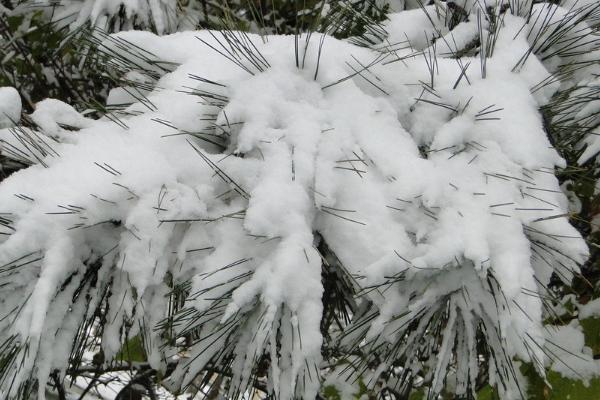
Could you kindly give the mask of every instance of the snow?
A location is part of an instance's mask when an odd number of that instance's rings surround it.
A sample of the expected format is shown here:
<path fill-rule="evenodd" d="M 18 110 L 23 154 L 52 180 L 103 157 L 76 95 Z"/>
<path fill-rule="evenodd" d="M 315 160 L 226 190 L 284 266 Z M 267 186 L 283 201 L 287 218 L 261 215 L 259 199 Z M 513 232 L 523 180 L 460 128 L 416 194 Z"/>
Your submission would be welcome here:
<path fill-rule="evenodd" d="M 158 34 L 175 31 L 180 25 L 185 26 L 184 19 L 185 14 L 177 10 L 177 2 L 172 0 L 62 0 L 57 2 L 45 0 L 29 0 L 16 5 L 12 13 L 17 15 L 27 13 L 34 9 L 42 12 L 46 18 L 56 24 L 60 28 L 67 26 L 74 30 L 89 23 L 93 26 L 108 32 L 133 29 L 135 27 L 153 27 Z M 192 18 L 192 11 L 188 17 Z"/>
<path fill-rule="evenodd" d="M 0 87 L 0 129 L 14 126 L 20 120 L 21 114 L 21 100 L 18 91 L 11 87 Z"/>
<path fill-rule="evenodd" d="M 314 398 L 320 386 L 322 297 L 321 256 L 315 231 L 339 259 L 360 290 L 376 285 L 393 289 L 369 291 L 363 298 L 378 314 L 365 327 L 360 343 L 367 349 L 399 342 L 410 355 L 441 304 L 450 311 L 437 359 L 430 361 L 435 391 L 442 388 L 455 341 L 465 350 L 458 356 L 457 391 L 464 394 L 477 373 L 476 330 L 483 324 L 492 348 L 524 361 L 546 360 L 541 296 L 555 271 L 567 282 L 589 254 L 585 243 L 566 218 L 568 203 L 553 172 L 565 164 L 547 138 L 538 107 L 550 97 L 557 84 L 532 95 L 530 88 L 549 75 L 547 67 L 534 56 L 514 69 L 531 44 L 521 32 L 525 19 L 506 14 L 484 76 L 481 57 L 464 55 L 458 63 L 445 48 L 431 45 L 431 37 L 448 34 L 432 24 L 420 9 L 390 15 L 388 43 L 410 43 L 385 54 L 328 37 L 311 36 L 303 68 L 297 68 L 293 36 L 238 36 L 239 43 L 252 41 L 252 50 L 228 48 L 220 32 L 184 32 L 162 37 L 145 32 L 122 32 L 103 42 L 106 49 L 153 69 L 138 49 L 144 49 L 159 61 L 176 63 L 140 101 L 95 121 L 54 99 L 39 103 L 31 117 L 40 132 L 28 160 L 35 165 L 14 174 L 0 184 L 0 211 L 10 216 L 10 233 L 0 244 L 0 265 L 12 265 L 25 254 L 41 255 L 18 274 L 0 277 L 0 309 L 4 316 L 26 297 L 25 306 L 13 316 L 15 323 L 0 322 L 0 339 L 15 335 L 30 346 L 12 389 L 1 387 L 5 396 L 13 394 L 32 368 L 41 382 L 46 380 L 50 371 L 64 364 L 64 351 L 72 342 L 78 326 L 72 321 L 88 317 L 86 307 L 69 307 L 71 298 L 111 287 L 102 344 L 107 360 L 119 351 L 125 323 L 135 336 L 142 327 L 155 327 L 167 314 L 169 289 L 164 282 L 192 283 L 186 305 L 192 317 L 183 319 L 174 329 L 182 336 L 196 329 L 200 337 L 169 379 L 174 388 L 187 385 L 210 362 L 232 359 L 234 375 L 230 394 L 246 384 L 259 357 L 267 353 L 271 359 L 269 384 L 279 399 Z M 161 331 L 148 328 L 147 356 L 157 370 L 176 350 L 159 346 Z M 477 31 L 471 21 L 456 32 L 456 45 L 466 46 Z M 0 130 L 2 142 L 28 153 L 12 130 Z M 109 101 L 114 105 L 132 100 L 125 88 L 113 90 Z M 83 274 L 95 261 L 100 264 L 94 285 Z M 90 13 L 94 18 L 117 3 L 101 2 Z M 516 397 L 515 385 L 504 388 L 506 398 Z M 504 372 L 490 369 L 492 383 Z M 92 310 L 103 301 L 97 296 L 91 298 Z M 50 342 L 43 332 L 60 332 Z M 564 330 L 551 337 L 563 343 Z M 415 332 L 407 329 L 416 318 L 419 322 Z M 231 52 L 229 61 L 214 49 Z"/>
<path fill-rule="evenodd" d="M 593 29 L 596 14 L 599 7 L 598 2 L 586 1 L 565 1 L 561 6 L 545 4 L 537 4 L 533 6 L 532 13 L 533 22 L 530 23 L 530 32 L 528 38 L 535 53 L 542 58 L 547 69 L 561 79 L 560 85 L 566 95 L 555 100 L 551 107 L 553 122 L 565 131 L 561 135 L 564 139 L 573 138 L 583 150 L 578 160 L 578 164 L 584 164 L 596 159 L 600 146 L 597 139 L 600 132 L 598 128 L 600 104 L 597 99 L 598 95 L 600 66 L 597 61 L 600 54 L 600 48 L 596 39 L 597 33 Z M 567 65 L 577 62 L 578 68 L 570 70 Z"/>
<path fill-rule="evenodd" d="M 579 305 L 579 318 L 582 319 L 597 317 L 600 317 L 600 299 L 595 299 L 590 301 L 584 305 Z"/>
<path fill-rule="evenodd" d="M 91 121 L 88 120 L 75 110 L 73 107 L 55 99 L 46 99 L 36 104 L 35 111 L 31 114 L 31 118 L 44 134 L 62 141 L 68 141 L 69 133 L 65 132 L 65 126 L 68 129 L 79 129 L 87 127 L 91 125 Z"/>
<path fill-rule="evenodd" d="M 594 360 L 592 350 L 584 344 L 584 336 L 576 321 L 569 325 L 549 328 L 547 335 L 546 344 L 548 353 L 552 355 L 551 364 L 551 369 L 559 373 L 564 377 L 576 380 L 582 380 L 586 381 L 600 374 L 600 361 Z"/>
<path fill-rule="evenodd" d="M 574 90 L 572 97 L 576 99 L 579 94 L 586 100 L 576 102 L 572 108 L 568 110 L 571 114 L 572 118 L 584 127 L 589 127 L 587 133 L 582 139 L 581 144 L 586 146 L 578 160 L 579 164 L 583 164 L 595 157 L 600 153 L 600 140 L 597 139 L 600 137 L 600 100 L 596 99 L 595 95 L 600 88 L 600 79 L 597 78 L 587 82 L 584 81 L 582 87 Z"/>

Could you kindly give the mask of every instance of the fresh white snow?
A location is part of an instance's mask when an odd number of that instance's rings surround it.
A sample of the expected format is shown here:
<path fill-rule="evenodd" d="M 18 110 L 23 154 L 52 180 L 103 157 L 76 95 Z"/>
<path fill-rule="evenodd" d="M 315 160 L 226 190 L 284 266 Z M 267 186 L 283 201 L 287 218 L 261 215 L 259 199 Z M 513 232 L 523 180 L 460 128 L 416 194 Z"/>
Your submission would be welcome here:
<path fill-rule="evenodd" d="M 132 337 L 143 327 L 154 327 L 166 316 L 168 304 L 166 281 L 193 282 L 186 304 L 197 318 L 175 327 L 181 333 L 199 327 L 201 337 L 170 379 L 173 386 L 187 385 L 209 361 L 233 354 L 234 383 L 245 385 L 260 354 L 271 356 L 270 387 L 281 399 L 313 398 L 320 386 L 322 293 L 319 236 L 337 256 L 359 290 L 380 285 L 363 296 L 378 313 L 364 328 L 360 343 L 367 348 L 411 339 L 408 323 L 418 316 L 427 322 L 439 304 L 448 304 L 449 319 L 437 359 L 432 360 L 433 390 L 441 389 L 456 340 L 464 351 L 457 362 L 456 394 L 466 393 L 477 368 L 476 331 L 483 324 L 492 348 L 505 350 L 506 357 L 535 362 L 546 359 L 541 298 L 553 272 L 568 282 L 588 255 L 587 245 L 567 220 L 568 202 L 554 175 L 554 167 L 566 165 L 548 140 L 538 109 L 560 85 L 552 84 L 532 93 L 530 89 L 550 75 L 550 67 L 532 55 L 522 62 L 530 47 L 522 17 L 505 14 L 490 58 L 455 54 L 480 34 L 474 20 L 449 34 L 418 9 L 389 16 L 387 41 L 377 47 L 391 52 L 363 48 L 325 36 L 300 37 L 298 69 L 292 36 L 260 36 L 231 33 L 250 51 L 228 47 L 222 33 L 203 31 L 178 33 L 161 37 L 145 32 L 121 32 L 103 43 L 107 50 L 163 75 L 149 93 L 130 87 L 113 90 L 109 103 L 140 100 L 99 120 L 88 119 L 57 99 L 40 102 L 31 116 L 40 131 L 24 130 L 29 143 L 9 129 L 0 130 L 3 152 L 17 153 L 33 165 L 14 174 L 0 184 L 0 210 L 7 219 L 0 248 L 0 265 L 17 266 L 28 253 L 37 259 L 12 272 L 0 272 L 0 339 L 14 336 L 30 347 L 19 355 L 25 366 L 15 372 L 15 387 L 1 386 L 5 396 L 17 389 L 33 369 L 42 383 L 54 367 L 64 372 L 68 353 L 80 322 L 99 304 L 98 287 L 112 286 L 102 346 L 108 360 L 119 351 L 123 339 L 122 324 L 126 321 Z M 152 367 L 162 368 L 175 349 L 160 347 L 160 331 L 147 329 L 147 350 Z M 0 109 L 18 119 L 13 89 L 1 89 Z M 80 284 L 92 298 L 90 308 L 71 303 Z M 96 286 L 84 282 L 85 272 L 94 261 L 100 263 Z M 147 59 L 176 64 L 171 73 L 160 70 Z M 573 334 L 564 326 L 551 337 L 561 343 Z M 518 386 L 504 387 L 504 398 L 518 398 Z M 506 372 L 494 370 L 490 362 L 490 383 L 498 382 Z M 98 7 L 113 7 L 112 1 L 95 4 L 91 16 L 99 13 Z M 142 70 L 130 72 L 139 80 L 149 79 Z M 444 36 L 435 47 L 429 42 L 432 36 Z"/>

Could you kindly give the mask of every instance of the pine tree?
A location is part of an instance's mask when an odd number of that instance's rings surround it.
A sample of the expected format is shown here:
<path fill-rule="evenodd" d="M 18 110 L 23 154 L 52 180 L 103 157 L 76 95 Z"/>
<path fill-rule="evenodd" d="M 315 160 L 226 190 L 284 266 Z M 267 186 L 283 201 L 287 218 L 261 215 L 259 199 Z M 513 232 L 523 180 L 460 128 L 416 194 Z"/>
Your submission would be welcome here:
<path fill-rule="evenodd" d="M 14 89 L 0 90 L 0 112 L 8 116 L 0 133 L 3 156 L 24 167 L 0 183 L 2 240 L 0 250 L 0 394 L 7 399 L 43 398 L 49 385 L 62 397 L 69 382 L 86 382 L 89 392 L 105 377 L 129 371 L 132 379 L 119 389 L 118 399 L 184 393 L 206 398 L 274 395 L 278 398 L 350 398 L 363 395 L 402 399 L 419 390 L 432 400 L 442 394 L 471 399 L 488 384 L 504 399 L 528 398 L 523 363 L 543 377 L 548 369 L 583 380 L 599 374 L 599 365 L 584 346 L 578 324 L 561 322 L 561 297 L 575 278 L 585 281 L 588 246 L 569 221 L 569 202 L 560 187 L 597 153 L 593 134 L 598 130 L 597 91 L 600 5 L 509 2 L 484 7 L 479 3 L 387 4 L 344 2 L 314 4 L 306 21 L 294 7 L 295 20 L 278 25 L 273 8 L 254 6 L 248 27 L 216 14 L 220 31 L 202 30 L 163 36 L 137 30 L 112 34 L 98 30 L 78 37 L 77 48 L 103 66 L 100 72 L 114 84 L 104 104 L 87 113 L 60 100 L 44 99 L 17 124 Z M 115 14 L 109 25 L 132 22 Z M 267 35 L 285 30 L 293 35 Z"/>

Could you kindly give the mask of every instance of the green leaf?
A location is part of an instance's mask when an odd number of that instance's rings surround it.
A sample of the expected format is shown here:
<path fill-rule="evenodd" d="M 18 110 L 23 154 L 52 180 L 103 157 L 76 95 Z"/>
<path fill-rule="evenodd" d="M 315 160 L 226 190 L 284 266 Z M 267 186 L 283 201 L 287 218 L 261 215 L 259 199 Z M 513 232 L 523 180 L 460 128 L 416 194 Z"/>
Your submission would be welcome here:
<path fill-rule="evenodd" d="M 134 336 L 125 343 L 115 358 L 120 361 L 131 362 L 143 362 L 147 361 L 147 356 L 140 336 Z"/>
<path fill-rule="evenodd" d="M 580 320 L 580 324 L 581 324 L 585 338 L 585 344 L 592 349 L 594 357 L 595 356 L 600 354 L 600 318 L 589 318 L 587 319 Z"/>
<path fill-rule="evenodd" d="M 477 400 L 496 400 L 499 398 L 498 397 L 494 388 L 488 385 L 487 385 L 477 393 Z"/>
<path fill-rule="evenodd" d="M 596 400 L 600 399 L 600 379 L 596 378 L 590 381 L 587 387 L 581 381 L 564 378 L 556 372 L 550 371 L 548 374 L 548 379 L 553 388 L 548 391 L 549 397 L 543 399 L 556 400 L 561 400 L 565 399 L 574 400 Z"/>
<path fill-rule="evenodd" d="M 409 400 L 422 400 L 426 398 L 426 392 L 424 388 L 419 388 L 418 390 L 412 391 L 409 397 Z"/>
<path fill-rule="evenodd" d="M 548 387 L 542 379 L 538 376 L 533 367 L 529 364 L 523 364 L 521 370 L 528 380 L 527 396 L 527 400 L 596 400 L 600 399 L 600 378 L 591 379 L 587 387 L 582 381 L 565 378 L 557 372 L 551 371 L 547 371 L 547 379 L 551 387 Z"/>

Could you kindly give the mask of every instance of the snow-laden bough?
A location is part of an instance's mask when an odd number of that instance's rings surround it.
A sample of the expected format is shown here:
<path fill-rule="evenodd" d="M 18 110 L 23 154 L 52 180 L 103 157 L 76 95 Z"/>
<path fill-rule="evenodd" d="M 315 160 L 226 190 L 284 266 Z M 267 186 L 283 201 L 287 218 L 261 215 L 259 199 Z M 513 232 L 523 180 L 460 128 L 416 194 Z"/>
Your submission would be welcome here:
<path fill-rule="evenodd" d="M 282 399 L 314 398 L 328 369 L 324 349 L 332 343 L 361 356 L 347 367 L 372 386 L 380 372 L 402 366 L 398 385 L 425 378 L 433 395 L 451 383 L 457 395 L 472 393 L 481 372 L 509 399 L 523 396 L 515 360 L 532 362 L 542 374 L 547 352 L 543 328 L 544 294 L 553 273 L 568 283 L 588 254 L 586 245 L 567 220 L 567 203 L 553 171 L 564 163 L 548 141 L 538 109 L 558 87 L 549 83 L 532 93 L 531 88 L 550 75 L 536 56 L 522 58 L 530 50 L 521 17 L 503 13 L 501 22 L 480 14 L 479 23 L 461 22 L 461 37 L 454 38 L 430 17 L 437 44 L 431 45 L 421 27 L 401 22 L 413 10 L 391 15 L 387 41 L 370 50 L 320 34 L 262 37 L 235 32 L 186 32 L 163 37 L 135 31 L 116 34 L 102 43 L 107 54 L 127 72 L 127 85 L 110 92 L 107 116 L 94 121 L 55 99 L 41 102 L 30 118 L 37 128 L 2 129 L 2 152 L 29 165 L 0 184 L 3 241 L 0 245 L 0 339 L 3 357 L 0 386 L 3 398 L 15 398 L 36 388 L 41 399 L 50 374 L 65 375 L 80 359 L 89 332 L 102 320 L 101 347 L 106 361 L 117 355 L 125 338 L 140 334 L 152 368 L 164 371 L 177 359 L 166 384 L 184 389 L 206 367 L 231 374 L 230 397 L 239 397 L 256 379 L 261 366 L 268 365 L 267 390 Z M 482 55 L 461 51 L 478 37 L 490 46 Z M 348 320 L 330 322 L 332 302 Z M 342 287 L 356 295 L 349 301 L 337 298 Z"/>

